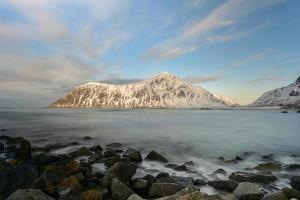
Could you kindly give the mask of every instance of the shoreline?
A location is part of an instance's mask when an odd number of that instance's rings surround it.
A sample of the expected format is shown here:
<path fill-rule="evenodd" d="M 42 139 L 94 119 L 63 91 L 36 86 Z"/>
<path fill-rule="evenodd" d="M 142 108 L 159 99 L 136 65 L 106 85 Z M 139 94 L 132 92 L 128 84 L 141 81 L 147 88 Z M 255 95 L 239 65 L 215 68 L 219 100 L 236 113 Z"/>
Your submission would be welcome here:
<path fill-rule="evenodd" d="M 298 188 L 293 182 L 294 175 L 290 177 L 292 186 L 284 190 L 279 188 L 274 188 L 273 182 L 279 179 L 287 169 L 294 171 L 296 175 L 300 171 L 300 165 L 296 163 L 286 166 L 275 160 L 271 154 L 262 156 L 265 161 L 254 167 L 258 172 L 235 171 L 230 173 L 221 168 L 215 171 L 211 176 L 212 178 L 208 180 L 205 177 L 196 179 L 197 168 L 192 160 L 181 164 L 174 164 L 168 160 L 168 155 L 163 156 L 161 153 L 154 150 L 148 150 L 146 156 L 142 156 L 140 151 L 129 147 L 125 147 L 120 143 L 111 143 L 104 146 L 96 145 L 90 147 L 87 145 L 80 145 L 80 148 L 67 154 L 53 154 L 53 149 L 61 147 L 47 146 L 31 147 L 31 143 L 27 140 L 20 137 L 13 138 L 3 135 L 0 137 L 1 147 L 0 152 L 5 153 L 7 157 L 0 163 L 0 173 L 4 179 L 0 180 L 0 183 L 4 181 L 4 188 L 0 192 L 0 199 L 4 199 L 18 189 L 23 188 L 37 189 L 50 196 L 57 199 L 69 199 L 70 194 L 75 199 L 85 199 L 84 195 L 96 194 L 103 199 L 126 200 L 134 194 L 134 200 L 141 198 L 147 199 L 162 198 L 171 198 L 180 199 L 181 195 L 180 191 L 188 191 L 185 195 L 197 194 L 199 197 L 203 195 L 210 199 L 221 199 L 224 195 L 233 199 L 238 195 L 236 190 L 241 187 L 256 187 L 256 195 L 260 197 L 276 194 L 280 192 L 290 195 L 291 190 L 296 194 L 300 194 L 300 192 L 293 189 L 291 187 Z M 238 163 L 248 159 L 249 151 L 237 156 L 233 159 L 226 159 L 220 156 L 218 161 L 229 165 L 233 163 Z M 158 163 L 167 169 L 177 171 L 181 173 L 190 174 L 190 177 L 175 177 L 165 171 L 156 170 L 152 164 Z M 18 173 L 31 174 L 27 177 L 12 177 L 4 176 L 13 172 Z M 137 173 L 141 170 L 156 172 L 141 176 Z M 217 193 L 214 195 L 204 194 L 207 189 L 213 189 Z M 118 196 L 117 193 L 124 193 L 124 191 L 130 192 L 130 196 Z M 82 140 L 88 141 L 94 139 L 86 135 Z M 147 167 L 154 168 L 145 170 L 145 165 L 142 163 L 150 163 Z M 79 145 L 80 141 L 65 145 Z M 22 184 L 14 185 L 14 181 L 19 183 L 22 178 Z M 94 166 L 100 166 L 99 170 L 95 171 Z M 121 186 L 115 188 L 114 185 Z M 27 173 L 23 171 L 29 170 Z"/>

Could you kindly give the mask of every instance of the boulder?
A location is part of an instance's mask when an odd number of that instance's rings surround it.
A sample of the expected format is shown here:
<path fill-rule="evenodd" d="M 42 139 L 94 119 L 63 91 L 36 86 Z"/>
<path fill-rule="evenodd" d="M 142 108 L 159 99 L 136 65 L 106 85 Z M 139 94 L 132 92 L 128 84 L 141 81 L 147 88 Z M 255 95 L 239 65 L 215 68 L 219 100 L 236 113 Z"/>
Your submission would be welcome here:
<path fill-rule="evenodd" d="M 0 194 L 6 197 L 11 194 L 11 193 L 17 189 L 22 188 L 28 188 L 33 187 L 33 183 L 36 178 L 38 177 L 39 173 L 36 167 L 27 164 L 23 164 L 15 167 L 1 169 L 0 172 Z"/>
<path fill-rule="evenodd" d="M 146 158 L 144 159 L 154 161 L 164 162 L 164 163 L 168 162 L 168 160 L 160 154 L 153 150 L 146 156 Z"/>
<path fill-rule="evenodd" d="M 48 196 L 41 191 L 42 190 L 30 189 L 18 189 L 7 198 L 7 200 L 54 200 L 53 198 Z"/>
<path fill-rule="evenodd" d="M 176 183 L 177 185 L 177 182 L 174 178 L 170 177 L 160 177 L 162 178 L 157 178 L 156 181 L 158 183 Z"/>
<path fill-rule="evenodd" d="M 120 155 L 113 150 L 111 149 L 109 149 L 104 152 L 104 157 L 107 158 L 116 157 L 120 157 Z"/>
<path fill-rule="evenodd" d="M 280 163 L 270 162 L 266 163 L 263 163 L 259 164 L 255 167 L 254 168 L 254 169 L 264 171 L 281 171 L 281 167 L 282 168 Z"/>
<path fill-rule="evenodd" d="M 92 137 L 88 136 L 85 136 L 81 139 L 86 140 L 92 140 Z"/>
<path fill-rule="evenodd" d="M 154 183 L 156 182 L 156 178 L 152 175 L 150 174 L 148 174 L 146 175 L 142 178 L 148 181 L 148 186 L 150 186 Z"/>
<path fill-rule="evenodd" d="M 172 177 L 176 182 L 177 183 L 181 186 L 183 187 L 187 187 L 192 185 L 194 184 L 193 179 L 192 177 L 184 177 L 172 176 Z"/>
<path fill-rule="evenodd" d="M 20 146 L 15 150 L 15 158 L 18 160 L 26 161 L 31 159 L 31 145 L 29 141 L 24 139 L 25 138 L 17 137 L 16 138 L 12 138 L 8 140 L 7 144 L 11 145 L 15 145 L 16 144 Z"/>
<path fill-rule="evenodd" d="M 83 192 L 80 196 L 80 200 L 101 200 L 103 199 L 102 196 L 101 192 L 97 190 L 93 189 L 91 190 L 90 190 Z"/>
<path fill-rule="evenodd" d="M 122 182 L 126 184 L 129 184 L 129 182 L 133 175 L 136 173 L 137 165 L 136 163 L 128 162 L 120 162 L 116 163 L 107 170 L 104 177 L 103 178 L 103 182 L 105 186 L 110 186 L 111 182 L 114 177 L 118 179 Z"/>
<path fill-rule="evenodd" d="M 231 179 L 240 182 L 247 182 L 262 183 L 267 184 L 271 182 L 276 180 L 277 179 L 276 176 L 275 176 L 271 174 L 257 174 L 245 172 L 240 172 L 240 171 L 238 172 L 234 172 L 228 177 Z"/>
<path fill-rule="evenodd" d="M 235 189 L 233 193 L 235 197 L 239 200 L 258 200 L 263 197 L 263 193 L 260 191 L 260 187 L 258 184 L 247 182 L 242 182 L 244 183 L 240 183 L 238 187 Z"/>
<path fill-rule="evenodd" d="M 236 188 L 238 187 L 238 183 L 236 181 L 232 180 L 216 180 L 212 181 L 209 181 L 208 184 L 209 185 L 215 188 L 216 189 L 225 191 L 230 192 L 231 192 Z"/>
<path fill-rule="evenodd" d="M 100 151 L 99 153 L 92 155 L 89 157 L 88 162 L 89 164 L 93 164 L 98 162 L 102 162 L 102 160 L 104 157 L 104 156 Z"/>
<path fill-rule="evenodd" d="M 160 178 L 169 177 L 169 174 L 166 172 L 161 172 L 156 175 L 156 179 Z"/>
<path fill-rule="evenodd" d="M 109 143 L 111 144 L 107 144 L 106 147 L 109 148 L 116 149 L 121 148 L 124 146 L 120 143 Z"/>
<path fill-rule="evenodd" d="M 143 197 L 144 197 L 148 194 L 149 186 L 148 181 L 144 179 L 140 178 L 139 178 L 132 180 L 131 188 L 132 188 L 134 192 Z"/>
<path fill-rule="evenodd" d="M 202 185 L 206 185 L 207 183 L 205 180 L 201 179 L 196 179 L 193 181 L 194 185 L 198 186 Z"/>
<path fill-rule="evenodd" d="M 129 157 L 131 161 L 136 162 L 140 162 L 142 161 L 142 157 L 140 151 L 138 151 L 132 148 L 128 148 L 124 154 L 122 155 L 125 157 Z"/>
<path fill-rule="evenodd" d="M 289 164 L 284 166 L 284 169 L 288 171 L 296 171 L 300 170 L 300 164 L 295 164 L 297 163 L 293 164 Z"/>
<path fill-rule="evenodd" d="M 149 191 L 148 196 L 151 197 L 157 198 L 158 197 L 168 196 L 173 195 L 181 189 L 181 188 L 178 184 L 172 183 L 153 183 L 150 188 Z"/>
<path fill-rule="evenodd" d="M 175 194 L 170 196 L 166 196 L 161 198 L 158 198 L 158 200 L 223 200 L 221 199 L 216 197 L 210 196 L 204 193 L 202 193 L 196 188 L 192 186 L 190 186 L 181 190 Z"/>
<path fill-rule="evenodd" d="M 227 174 L 225 170 L 221 168 L 218 169 L 213 172 L 215 174 L 219 174 L 226 175 Z"/>
<path fill-rule="evenodd" d="M 103 150 L 103 149 L 100 145 L 96 145 L 92 147 L 90 147 L 90 150 L 95 152 L 96 153 L 102 152 Z"/>
<path fill-rule="evenodd" d="M 4 144 L 0 143 L 0 151 L 1 153 L 4 149 Z"/>
<path fill-rule="evenodd" d="M 282 190 L 285 194 L 288 199 L 297 198 L 295 199 L 300 199 L 300 191 L 298 191 L 294 189 L 290 188 L 283 188 Z"/>
<path fill-rule="evenodd" d="M 47 165 L 51 163 L 59 161 L 59 157 L 54 155 L 43 154 L 39 154 L 39 155 L 33 157 L 31 161 L 32 164 L 35 165 L 41 166 L 42 165 Z"/>
<path fill-rule="evenodd" d="M 189 166 L 194 166 L 195 165 L 193 161 L 187 161 L 189 162 L 185 162 L 184 165 Z"/>
<path fill-rule="evenodd" d="M 80 149 L 74 152 L 70 153 L 70 156 L 76 158 L 76 157 L 85 156 L 91 156 L 92 154 L 92 152 L 86 147 L 81 147 Z"/>
<path fill-rule="evenodd" d="M 300 176 L 294 176 L 291 178 L 291 182 L 290 183 L 293 189 L 294 188 L 296 190 L 300 191 Z"/>
<path fill-rule="evenodd" d="M 276 192 L 269 194 L 265 195 L 261 200 L 288 200 L 285 194 L 283 193 L 285 192 L 279 191 L 277 192 Z"/>
<path fill-rule="evenodd" d="M 120 181 L 116 178 L 113 178 L 111 186 L 112 198 L 115 200 L 125 200 L 133 194 L 135 193 L 125 184 Z"/>
<path fill-rule="evenodd" d="M 143 198 L 142 198 L 136 194 L 134 194 L 130 195 L 127 199 L 128 200 L 143 200 Z"/>

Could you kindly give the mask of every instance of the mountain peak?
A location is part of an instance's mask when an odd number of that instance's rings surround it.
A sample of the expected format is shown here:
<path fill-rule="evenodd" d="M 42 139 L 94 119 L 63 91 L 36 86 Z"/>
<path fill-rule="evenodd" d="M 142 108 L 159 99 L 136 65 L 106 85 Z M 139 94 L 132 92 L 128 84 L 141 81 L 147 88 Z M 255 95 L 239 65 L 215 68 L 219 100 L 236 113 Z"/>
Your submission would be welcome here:
<path fill-rule="evenodd" d="M 300 82 L 300 75 L 295 82 L 297 84 L 299 84 Z"/>
<path fill-rule="evenodd" d="M 154 79 L 158 78 L 173 79 L 181 79 L 179 77 L 172 73 L 165 71 L 166 72 L 161 72 L 161 73 L 153 77 Z"/>

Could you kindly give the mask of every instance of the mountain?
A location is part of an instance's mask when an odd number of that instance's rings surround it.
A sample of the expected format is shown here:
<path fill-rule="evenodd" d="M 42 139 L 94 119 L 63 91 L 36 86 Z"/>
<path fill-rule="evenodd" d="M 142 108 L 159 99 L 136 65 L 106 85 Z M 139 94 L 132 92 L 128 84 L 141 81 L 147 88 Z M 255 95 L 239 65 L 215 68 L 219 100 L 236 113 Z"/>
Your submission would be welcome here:
<path fill-rule="evenodd" d="M 285 87 L 280 88 L 272 90 L 269 91 L 265 93 L 250 105 L 251 106 L 259 107 L 264 106 L 299 106 L 300 104 L 300 77 L 298 77 L 298 79 L 293 83 Z"/>
<path fill-rule="evenodd" d="M 223 101 L 229 106 L 239 106 L 239 104 L 228 97 L 224 96 L 220 94 L 214 94 L 214 96 L 218 99 L 222 100 Z"/>
<path fill-rule="evenodd" d="M 190 84 L 179 78 L 173 74 L 165 72 L 149 79 L 129 84 L 117 85 L 98 82 L 90 82 L 77 86 L 68 94 L 64 97 L 49 105 L 49 107 L 64 108 L 166 108 L 189 107 L 222 107 L 229 106 L 223 100 L 216 97 L 211 93 L 201 87 L 197 87 Z"/>

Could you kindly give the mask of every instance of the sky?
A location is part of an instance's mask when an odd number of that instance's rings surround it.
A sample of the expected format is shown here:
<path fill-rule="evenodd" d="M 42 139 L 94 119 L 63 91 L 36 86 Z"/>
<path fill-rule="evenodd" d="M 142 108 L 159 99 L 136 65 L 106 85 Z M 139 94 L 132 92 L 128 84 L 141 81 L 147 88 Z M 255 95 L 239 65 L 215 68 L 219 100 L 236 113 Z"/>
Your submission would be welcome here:
<path fill-rule="evenodd" d="M 171 72 L 195 85 L 199 85 L 212 92 L 226 96 L 243 105 L 249 104 L 266 91 L 287 85 L 295 81 L 300 74 L 300 0 L 162 0 L 158 1 L 140 0 L 136 1 L 132 0 L 0 0 L 0 107 L 33 107 L 46 106 L 72 89 L 75 85 L 94 80 L 104 80 L 109 82 L 126 83 L 147 78 L 165 71 Z"/>

